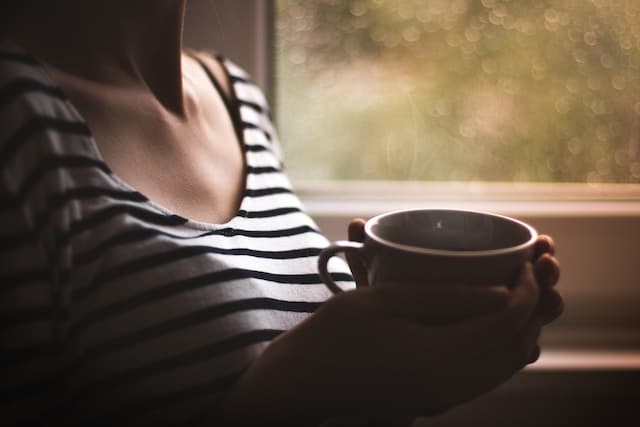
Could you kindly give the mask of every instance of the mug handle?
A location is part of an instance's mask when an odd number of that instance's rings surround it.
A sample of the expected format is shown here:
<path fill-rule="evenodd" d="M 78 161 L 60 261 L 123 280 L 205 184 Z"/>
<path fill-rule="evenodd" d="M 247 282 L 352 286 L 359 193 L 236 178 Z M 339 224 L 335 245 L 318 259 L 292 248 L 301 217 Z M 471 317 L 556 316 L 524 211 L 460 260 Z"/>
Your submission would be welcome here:
<path fill-rule="evenodd" d="M 360 253 L 364 247 L 364 244 L 359 242 L 349 241 L 341 240 L 343 241 L 337 241 L 324 248 L 320 253 L 318 260 L 318 268 L 320 277 L 329 289 L 335 294 L 343 291 L 332 279 L 330 274 L 328 271 L 328 263 L 330 258 L 341 252 L 347 252 L 352 251 L 356 253 Z"/>

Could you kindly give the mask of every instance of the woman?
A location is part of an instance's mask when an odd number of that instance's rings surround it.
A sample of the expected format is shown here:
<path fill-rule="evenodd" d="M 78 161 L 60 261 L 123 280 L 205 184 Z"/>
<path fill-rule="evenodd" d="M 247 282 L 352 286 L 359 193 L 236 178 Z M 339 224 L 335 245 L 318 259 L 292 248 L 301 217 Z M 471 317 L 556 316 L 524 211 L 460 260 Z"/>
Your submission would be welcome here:
<path fill-rule="evenodd" d="M 352 265 L 358 289 L 332 297 L 316 275 L 316 254 L 327 243 L 300 205 L 282 171 L 277 143 L 264 97 L 244 72 L 225 59 L 182 50 L 182 24 L 185 2 L 173 0 L 89 2 L 68 0 L 59 2 L 26 2 L 4 14 L 4 38 L 0 46 L 0 137 L 2 237 L 0 281 L 0 348 L 3 360 L 1 411 L 10 424 L 174 425 L 193 424 L 240 425 L 277 420 L 311 426 L 340 417 L 407 417 L 437 413 L 493 389 L 538 357 L 537 339 L 542 326 L 561 314 L 562 300 L 553 288 L 559 272 L 550 237 L 539 238 L 535 265 L 525 265 L 515 286 L 476 289 L 418 286 L 413 289 L 367 287 L 357 264 Z M 354 283 L 347 267 L 336 262 L 332 268 L 333 278 L 349 288 Z M 350 239 L 362 240 L 362 220 L 354 220 L 349 227 Z"/>

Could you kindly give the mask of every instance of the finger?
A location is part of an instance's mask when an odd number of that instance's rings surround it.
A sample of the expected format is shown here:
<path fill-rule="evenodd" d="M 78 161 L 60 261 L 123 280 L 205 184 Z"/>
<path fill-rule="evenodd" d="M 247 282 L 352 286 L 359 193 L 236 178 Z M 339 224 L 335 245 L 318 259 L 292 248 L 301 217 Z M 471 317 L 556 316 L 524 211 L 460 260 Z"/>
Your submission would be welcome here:
<path fill-rule="evenodd" d="M 528 361 L 527 359 L 527 364 L 532 364 L 536 362 L 539 358 L 541 353 L 540 345 L 536 344 L 532 353 L 529 359 Z"/>
<path fill-rule="evenodd" d="M 535 260 L 539 258 L 543 254 L 548 253 L 554 256 L 555 252 L 555 242 L 550 236 L 546 235 L 539 235 L 534 245 L 534 254 L 533 259 Z"/>
<path fill-rule="evenodd" d="M 459 324 L 456 329 L 449 332 L 458 336 L 463 351 L 473 353 L 477 352 L 477 348 L 498 346 L 510 337 L 520 335 L 525 327 L 529 322 L 535 311 L 539 300 L 539 290 L 533 274 L 533 268 L 531 263 L 526 262 L 523 267 L 514 287 L 508 293 L 507 303 L 505 309 L 477 318 Z"/>
<path fill-rule="evenodd" d="M 348 226 L 348 236 L 349 240 L 354 241 L 363 242 L 366 236 L 364 228 L 365 220 L 360 218 L 356 218 L 351 220 Z"/>
<path fill-rule="evenodd" d="M 536 312 L 542 320 L 544 325 L 550 323 L 559 317 L 564 312 L 564 301 L 558 292 L 554 289 L 543 289 L 540 294 L 540 300 Z"/>
<path fill-rule="evenodd" d="M 483 393 L 490 391 L 506 381 L 528 364 L 536 360 L 539 354 L 538 340 L 540 335 L 541 325 L 538 320 L 531 321 L 520 335 L 507 338 L 490 347 L 480 345 L 475 347 L 472 352 L 464 352 L 459 349 L 460 341 L 449 341 L 450 350 L 444 349 L 443 353 L 449 354 L 447 362 L 455 364 L 458 381 L 449 377 L 444 379 L 438 393 L 443 400 L 439 405 L 445 408 L 475 397 Z M 457 387 L 452 387 L 447 384 L 452 382 Z"/>
<path fill-rule="evenodd" d="M 361 259 L 354 254 L 347 252 L 345 255 L 346 259 L 356 283 L 356 287 L 367 287 L 368 285 L 367 271 Z M 348 239 L 352 241 L 363 242 L 365 238 L 364 223 L 366 222 L 362 219 L 358 218 L 351 221 L 348 227 Z"/>
<path fill-rule="evenodd" d="M 411 319 L 422 324 L 431 325 L 439 325 L 457 322 L 470 318 L 482 316 L 504 310 L 509 302 L 510 294 L 506 287 L 500 286 L 490 287 L 486 286 L 442 285 L 414 285 L 382 285 L 371 288 L 371 303 L 390 316 Z"/>
<path fill-rule="evenodd" d="M 533 316 L 524 328 L 521 333 L 507 339 L 488 354 L 492 356 L 492 360 L 497 360 L 502 359 L 502 362 L 510 366 L 514 369 L 519 369 L 523 368 L 528 364 L 535 362 L 539 356 L 540 352 L 540 348 L 538 344 L 541 334 L 543 325 L 541 320 L 538 316 Z"/>
<path fill-rule="evenodd" d="M 522 368 L 529 364 L 534 363 L 538 359 L 540 352 L 540 348 L 538 344 L 541 335 L 543 323 L 542 319 L 538 316 L 533 316 L 533 317 L 525 330 L 526 331 L 522 338 L 520 348 L 519 347 L 520 353 L 515 356 L 521 358 L 520 360 Z M 516 347 L 516 353 L 519 351 Z"/>
<path fill-rule="evenodd" d="M 539 289 L 533 273 L 533 267 L 531 263 L 527 262 L 523 265 L 515 285 L 511 290 L 510 300 L 504 313 L 496 313 L 494 316 L 497 321 L 509 328 L 509 330 L 519 331 L 521 327 L 527 323 L 533 314 L 537 306 L 539 299 Z"/>
<path fill-rule="evenodd" d="M 560 266 L 557 259 L 548 253 L 545 253 L 535 260 L 534 267 L 535 276 L 541 288 L 549 288 L 554 286 L 559 281 L 560 273 Z"/>

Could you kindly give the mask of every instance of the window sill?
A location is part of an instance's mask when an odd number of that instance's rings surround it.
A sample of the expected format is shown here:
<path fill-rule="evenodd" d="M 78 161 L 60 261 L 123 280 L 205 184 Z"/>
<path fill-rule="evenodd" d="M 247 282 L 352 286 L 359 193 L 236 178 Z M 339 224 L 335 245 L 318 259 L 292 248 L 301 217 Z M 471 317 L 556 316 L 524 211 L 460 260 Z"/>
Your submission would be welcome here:
<path fill-rule="evenodd" d="M 347 215 L 368 217 L 376 214 L 393 210 L 421 207 L 429 208 L 440 207 L 487 210 L 509 215 L 533 217 L 580 216 L 640 216 L 640 184 L 588 184 L 475 183 L 458 183 L 374 182 L 348 182 L 296 182 L 296 190 L 304 202 L 307 209 L 312 215 L 323 216 Z"/>
<path fill-rule="evenodd" d="M 367 218 L 380 213 L 399 209 L 445 207 L 491 211 L 516 217 L 532 224 L 539 232 L 553 237 L 557 246 L 557 256 L 561 264 L 561 279 L 558 286 L 565 301 L 565 311 L 561 318 L 546 328 L 542 338 L 544 350 L 561 351 L 640 351 L 640 265 L 637 258 L 640 251 L 640 185 L 528 184 L 482 183 L 403 183 L 369 182 L 309 183 L 296 183 L 295 187 L 307 210 L 330 240 L 345 239 L 348 222 L 355 217 Z"/>
<path fill-rule="evenodd" d="M 549 351 L 543 351 L 538 361 L 533 364 L 527 366 L 525 370 L 538 371 L 640 371 L 640 351 L 608 351 L 596 350 L 584 351 L 553 350 Z"/>

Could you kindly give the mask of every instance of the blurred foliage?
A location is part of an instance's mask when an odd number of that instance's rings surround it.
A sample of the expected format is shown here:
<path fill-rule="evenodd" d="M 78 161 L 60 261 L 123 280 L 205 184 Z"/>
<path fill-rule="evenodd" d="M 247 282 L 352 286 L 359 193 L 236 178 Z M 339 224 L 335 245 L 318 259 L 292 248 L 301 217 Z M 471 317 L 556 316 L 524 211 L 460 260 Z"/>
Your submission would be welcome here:
<path fill-rule="evenodd" d="M 289 170 L 294 179 L 352 179 L 573 182 L 640 182 L 640 1 L 627 0 L 278 0 L 276 27 L 276 114 Z"/>

